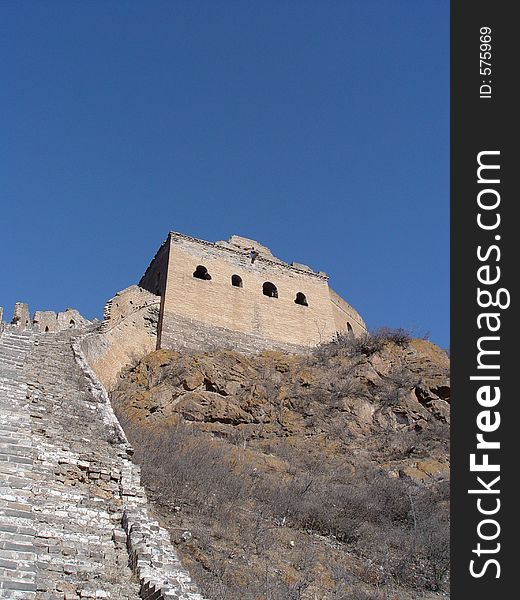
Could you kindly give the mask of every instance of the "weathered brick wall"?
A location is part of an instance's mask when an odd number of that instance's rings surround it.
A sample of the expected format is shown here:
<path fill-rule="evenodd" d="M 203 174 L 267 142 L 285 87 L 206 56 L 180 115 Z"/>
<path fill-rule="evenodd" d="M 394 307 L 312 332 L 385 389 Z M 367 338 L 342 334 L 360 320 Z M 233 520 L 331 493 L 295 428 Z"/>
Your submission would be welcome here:
<path fill-rule="evenodd" d="M 347 318 L 351 317 L 353 330 L 357 334 L 364 330 L 364 323 L 356 311 L 346 303 L 340 306 L 332 302 L 327 277 L 303 267 L 292 267 L 269 255 L 259 255 L 253 263 L 248 252 L 223 244 L 206 242 L 178 234 L 171 234 L 157 255 L 157 266 L 152 263 L 141 281 L 141 285 L 150 285 L 157 271 L 162 271 L 167 257 L 168 265 L 166 287 L 162 300 L 160 324 L 161 346 L 170 346 L 181 331 L 189 332 L 185 324 L 190 322 L 200 338 L 214 337 L 213 342 L 229 342 L 227 331 L 234 332 L 233 338 L 245 345 L 271 347 L 284 344 L 307 347 L 330 339 L 339 328 L 347 330 Z M 272 282 L 278 290 L 278 298 L 266 297 L 261 289 L 265 282 Z M 203 265 L 211 276 L 210 280 L 194 278 L 193 274 L 198 265 Z M 296 304 L 295 299 L 298 292 L 305 294 L 308 306 Z M 232 275 L 238 275 L 242 281 L 242 287 L 234 287 L 231 282 Z M 175 325 L 181 323 L 181 330 L 175 332 Z M 203 325 L 209 328 L 207 334 L 202 331 Z"/>
<path fill-rule="evenodd" d="M 156 295 L 160 295 L 164 292 L 169 258 L 170 240 L 168 238 L 159 249 L 156 254 L 139 283 L 139 287 L 143 288 Z"/>
<path fill-rule="evenodd" d="M 220 348 L 228 348 L 247 353 L 252 353 L 272 349 L 301 354 L 306 352 L 309 348 L 305 346 L 272 341 L 260 336 L 240 333 L 223 328 L 214 326 L 194 319 L 179 316 L 173 313 L 166 313 L 163 321 L 162 346 L 179 350 L 198 351 L 209 351 Z"/>
<path fill-rule="evenodd" d="M 114 386 L 121 369 L 155 349 L 157 339 L 156 335 L 158 314 L 160 298 L 146 290 L 135 285 L 119 292 L 105 304 L 104 320 L 95 335 L 86 336 L 82 337 L 82 350 L 87 357 L 90 364 L 105 387 L 110 391 Z"/>
<path fill-rule="evenodd" d="M 122 428 L 114 413 L 107 393 L 82 350 L 85 339 L 104 336 L 98 331 L 76 339 L 71 343 L 75 359 L 89 383 L 89 390 L 97 402 L 98 413 L 107 428 L 113 428 L 119 440 L 118 449 L 120 481 L 120 495 L 122 502 L 122 530 L 115 530 L 113 536 L 114 541 L 126 544 L 129 565 L 136 575 L 140 584 L 139 597 L 143 600 L 203 600 L 189 574 L 183 567 L 171 542 L 168 532 L 150 517 L 146 494 L 140 480 L 140 468 L 128 458 L 133 452 Z M 125 290 L 127 297 L 141 298 L 139 291 L 133 286 Z"/>
<path fill-rule="evenodd" d="M 30 328 L 32 324 L 30 319 L 29 308 L 26 303 L 17 302 L 14 307 L 12 321 L 10 323 L 20 329 Z"/>
<path fill-rule="evenodd" d="M 354 335 L 358 336 L 366 331 L 366 325 L 355 309 L 351 306 L 333 290 L 329 288 L 333 311 L 334 320 L 337 331 L 349 331 L 351 326 Z"/>
<path fill-rule="evenodd" d="M 165 291 L 167 283 L 168 266 L 170 245 L 170 238 L 168 237 L 158 250 L 154 258 L 151 262 L 145 273 L 139 282 L 139 287 L 144 289 L 161 298 L 158 320 L 157 335 L 157 348 L 161 347 L 162 324 L 164 311 L 164 307 Z"/>
<path fill-rule="evenodd" d="M 70 308 L 57 313 L 53 311 L 35 311 L 33 319 L 33 325 L 37 331 L 44 332 L 55 332 L 87 326 L 90 322 L 81 315 L 77 310 Z"/>

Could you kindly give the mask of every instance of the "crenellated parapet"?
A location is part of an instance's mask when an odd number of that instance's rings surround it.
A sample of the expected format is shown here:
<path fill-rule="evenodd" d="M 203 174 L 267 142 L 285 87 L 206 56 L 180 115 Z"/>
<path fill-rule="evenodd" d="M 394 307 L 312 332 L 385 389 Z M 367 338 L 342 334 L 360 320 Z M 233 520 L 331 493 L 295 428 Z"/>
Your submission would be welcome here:
<path fill-rule="evenodd" d="M 84 318 L 76 309 L 69 308 L 64 311 L 56 313 L 52 311 L 35 311 L 33 318 L 33 325 L 39 332 L 55 332 L 82 327 L 88 326 L 91 322 Z"/>
<path fill-rule="evenodd" d="M 14 307 L 10 326 L 15 329 L 22 330 L 33 330 L 46 333 L 54 333 L 70 329 L 83 328 L 91 324 L 91 321 L 83 317 L 76 309 L 68 308 L 64 311 L 57 312 L 51 311 L 36 311 L 32 317 L 27 303 L 17 302 Z M 3 323 L 3 310 L 0 306 L 0 323 Z"/>
<path fill-rule="evenodd" d="M 20 302 L 16 302 L 14 307 L 12 319 L 10 324 L 15 327 L 22 330 L 31 328 L 32 324 L 30 317 L 28 304 Z"/>

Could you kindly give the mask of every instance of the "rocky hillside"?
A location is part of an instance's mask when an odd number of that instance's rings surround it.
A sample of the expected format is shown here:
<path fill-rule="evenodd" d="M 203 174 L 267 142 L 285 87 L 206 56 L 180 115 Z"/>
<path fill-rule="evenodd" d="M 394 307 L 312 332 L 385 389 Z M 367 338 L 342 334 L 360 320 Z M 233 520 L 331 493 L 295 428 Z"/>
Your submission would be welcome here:
<path fill-rule="evenodd" d="M 400 331 L 378 333 L 359 340 L 345 337 L 300 356 L 271 352 L 250 356 L 231 351 L 186 354 L 165 350 L 155 351 L 122 373 L 111 400 L 132 444 L 160 521 L 168 528 L 186 565 L 206 595 L 214 600 L 351 599 L 356 600 L 436 598 L 446 594 L 449 558 L 448 530 L 449 464 L 449 361 L 446 353 L 426 340 L 411 339 Z"/>

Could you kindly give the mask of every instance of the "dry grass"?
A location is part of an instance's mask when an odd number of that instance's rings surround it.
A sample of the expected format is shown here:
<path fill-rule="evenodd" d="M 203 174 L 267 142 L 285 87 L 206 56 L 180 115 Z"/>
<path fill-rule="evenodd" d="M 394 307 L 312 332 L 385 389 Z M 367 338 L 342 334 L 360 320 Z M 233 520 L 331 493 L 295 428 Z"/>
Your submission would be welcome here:
<path fill-rule="evenodd" d="M 260 422 L 247 425 L 189 422 L 180 415 L 173 427 L 151 428 L 124 409 L 129 387 L 117 395 L 115 405 L 156 506 L 202 590 L 211 600 L 284 600 L 299 599 L 400 600 L 418 598 L 423 592 L 440 590 L 445 584 L 449 565 L 449 483 L 433 479 L 425 486 L 405 477 L 392 477 L 384 462 L 447 453 L 448 426 L 433 419 L 421 431 L 411 426 L 398 431 L 374 431 L 368 436 L 346 434 L 345 424 L 344 397 L 368 399 L 385 411 L 399 409 L 400 392 L 416 384 L 417 375 L 402 367 L 392 370 L 383 383 L 371 387 L 359 378 L 358 365 L 390 343 L 405 349 L 410 342 L 403 332 L 391 336 L 387 333 L 357 342 L 349 337 L 319 348 L 314 355 L 281 364 L 262 358 L 247 363 L 250 382 L 272 422 L 285 419 L 287 406 L 302 420 L 298 433 Z M 156 374 L 145 368 L 140 390 L 170 381 L 175 398 L 184 376 L 182 358 L 176 353 Z M 181 536 L 186 529 L 193 534 L 187 542 Z"/>

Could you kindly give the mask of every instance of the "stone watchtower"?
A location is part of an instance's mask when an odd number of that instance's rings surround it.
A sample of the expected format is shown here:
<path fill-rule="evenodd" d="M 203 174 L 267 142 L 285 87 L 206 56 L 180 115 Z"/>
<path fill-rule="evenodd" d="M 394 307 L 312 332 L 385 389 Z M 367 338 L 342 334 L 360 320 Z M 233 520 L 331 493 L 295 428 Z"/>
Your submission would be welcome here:
<path fill-rule="evenodd" d="M 329 287 L 327 275 L 297 263 L 288 264 L 274 257 L 270 250 L 256 241 L 233 235 L 228 241 L 208 242 L 172 231 L 160 248 L 138 285 L 161 297 L 157 347 L 187 347 L 197 349 L 202 347 L 225 346 L 251 351 L 271 348 L 292 349 L 312 346 L 331 339 L 337 332 L 352 332 L 356 337 L 367 330 L 359 313 Z"/>

